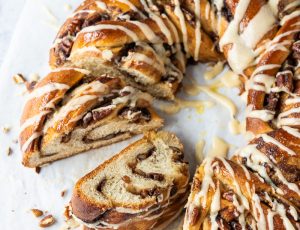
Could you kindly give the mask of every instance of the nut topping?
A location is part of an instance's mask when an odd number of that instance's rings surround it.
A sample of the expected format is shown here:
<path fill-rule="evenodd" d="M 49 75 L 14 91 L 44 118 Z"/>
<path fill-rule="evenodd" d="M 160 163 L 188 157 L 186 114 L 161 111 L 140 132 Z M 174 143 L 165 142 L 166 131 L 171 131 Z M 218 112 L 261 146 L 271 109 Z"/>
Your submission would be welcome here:
<path fill-rule="evenodd" d="M 293 73 L 289 70 L 285 71 L 284 71 L 277 73 L 276 78 L 276 85 L 279 87 L 288 89 L 288 91 L 292 92 L 293 90 Z"/>
<path fill-rule="evenodd" d="M 31 209 L 31 211 L 35 217 L 39 217 L 43 215 L 43 211 L 42 211 L 38 209 Z"/>
<path fill-rule="evenodd" d="M 56 221 L 54 217 L 51 215 L 47 215 L 49 216 L 44 217 L 40 222 L 39 226 L 43 228 L 49 227 L 53 225 Z"/>

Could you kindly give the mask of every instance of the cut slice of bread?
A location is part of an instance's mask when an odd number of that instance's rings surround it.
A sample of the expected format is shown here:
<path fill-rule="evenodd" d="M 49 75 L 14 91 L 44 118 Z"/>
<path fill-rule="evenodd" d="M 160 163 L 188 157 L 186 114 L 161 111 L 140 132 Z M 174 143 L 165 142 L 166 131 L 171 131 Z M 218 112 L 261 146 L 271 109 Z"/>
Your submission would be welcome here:
<path fill-rule="evenodd" d="M 151 106 L 152 98 L 149 94 L 140 91 L 129 86 L 125 86 L 120 79 L 104 76 L 96 77 L 86 73 L 82 73 L 75 69 L 66 69 L 52 72 L 37 85 L 29 96 L 28 102 L 25 107 L 21 121 L 22 125 L 20 135 L 21 148 L 24 153 L 23 160 L 23 164 L 28 167 L 36 167 L 60 159 L 65 158 L 90 149 L 107 145 L 124 140 L 134 135 L 143 133 L 143 132 L 160 128 L 164 121 L 155 113 Z"/>
<path fill-rule="evenodd" d="M 134 143 L 113 157 L 79 180 L 76 184 L 70 204 L 70 209 L 71 215 L 88 229 L 142 229 L 163 228 L 177 216 L 181 212 L 187 197 L 189 176 L 188 169 L 188 164 L 183 161 L 183 146 L 174 134 L 163 131 L 156 132 L 152 131 L 145 134 L 144 138 Z"/>

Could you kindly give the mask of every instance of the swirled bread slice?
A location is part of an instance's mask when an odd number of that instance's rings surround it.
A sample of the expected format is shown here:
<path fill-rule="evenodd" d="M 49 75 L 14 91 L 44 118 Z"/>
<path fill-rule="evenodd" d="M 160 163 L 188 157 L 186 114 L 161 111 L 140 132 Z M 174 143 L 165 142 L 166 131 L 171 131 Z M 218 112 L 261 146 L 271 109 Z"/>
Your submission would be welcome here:
<path fill-rule="evenodd" d="M 97 77 L 84 70 L 71 68 L 57 70 L 52 72 L 38 83 L 30 94 L 27 102 L 25 106 L 21 122 L 20 142 L 22 150 L 24 154 L 23 161 L 24 166 L 35 167 L 91 149 L 114 143 L 128 138 L 134 135 L 150 130 L 156 129 L 162 126 L 162 119 L 158 117 L 151 107 L 151 96 L 129 86 L 124 86 L 123 82 L 117 78 L 111 78 L 106 75 Z"/>
<path fill-rule="evenodd" d="M 183 162 L 183 147 L 179 140 L 174 134 L 163 131 L 157 132 L 152 131 L 145 134 L 144 138 L 134 143 L 113 157 L 79 180 L 76 184 L 70 204 L 71 215 L 88 229 L 158 229 L 164 227 L 176 217 L 181 212 L 186 199 L 189 176 L 187 163 Z"/>

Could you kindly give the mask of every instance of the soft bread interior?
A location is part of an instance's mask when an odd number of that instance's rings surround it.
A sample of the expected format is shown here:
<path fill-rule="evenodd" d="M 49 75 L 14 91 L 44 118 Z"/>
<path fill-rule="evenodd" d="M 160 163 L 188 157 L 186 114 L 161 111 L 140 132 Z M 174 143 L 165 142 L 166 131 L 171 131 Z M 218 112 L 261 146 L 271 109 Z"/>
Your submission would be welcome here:
<path fill-rule="evenodd" d="M 178 194 L 185 194 L 187 189 L 188 179 L 188 169 L 187 164 L 183 162 L 183 147 L 176 136 L 167 132 L 161 131 L 157 133 L 153 132 L 148 133 L 145 138 L 131 145 L 114 157 L 101 165 L 96 169 L 80 180 L 76 185 L 73 198 L 71 204 L 73 212 L 76 217 L 85 221 L 90 222 L 82 212 L 80 202 L 77 197 L 79 196 L 84 200 L 99 208 L 101 214 L 108 210 L 115 209 L 116 211 L 134 213 L 144 213 L 161 203 L 168 207 L 171 198 L 178 197 Z"/>
<path fill-rule="evenodd" d="M 134 135 L 153 129 L 158 129 L 162 124 L 162 120 L 156 116 L 153 110 L 148 109 L 151 116 L 151 120 L 147 121 L 143 120 L 135 123 L 130 120 L 121 117 L 117 114 L 119 110 L 115 110 L 113 114 L 108 117 L 90 125 L 88 127 L 84 127 L 80 126 L 76 128 L 68 135 L 68 141 L 63 141 L 64 136 L 63 134 L 59 134 L 54 137 L 52 137 L 48 140 L 42 141 L 41 156 L 45 157 L 53 155 L 59 155 L 62 157 L 71 155 L 85 151 L 94 148 L 96 148 L 114 143 L 128 138 Z"/>

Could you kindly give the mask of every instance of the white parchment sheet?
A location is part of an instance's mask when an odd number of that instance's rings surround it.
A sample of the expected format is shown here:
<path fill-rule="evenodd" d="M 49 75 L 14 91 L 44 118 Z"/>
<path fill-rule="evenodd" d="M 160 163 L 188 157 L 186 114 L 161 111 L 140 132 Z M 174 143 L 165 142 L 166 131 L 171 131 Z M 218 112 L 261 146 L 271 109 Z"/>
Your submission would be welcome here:
<path fill-rule="evenodd" d="M 38 225 L 39 219 L 35 218 L 29 210 L 35 208 L 46 210 L 55 216 L 57 223 L 49 229 L 58 229 L 63 223 L 63 213 L 64 207 L 69 201 L 74 183 L 82 176 L 138 138 L 136 137 L 129 140 L 60 161 L 43 168 L 40 174 L 36 174 L 32 169 L 24 168 L 21 163 L 22 156 L 18 144 L 13 142 L 18 138 L 19 120 L 25 97 L 24 93 L 25 87 L 14 83 L 11 77 L 18 72 L 27 77 L 33 73 L 37 73 L 41 76 L 45 76 L 49 70 L 48 65 L 48 52 L 59 26 L 72 12 L 68 4 L 74 7 L 80 4 L 81 0 L 27 0 L 16 27 L 14 35 L 10 45 L 8 53 L 0 70 L 0 127 L 11 126 L 11 131 L 6 134 L 0 131 L 0 145 L 1 149 L 0 160 L 0 229 L 39 229 Z M 237 136 L 230 133 L 228 126 L 231 116 L 229 110 L 204 93 L 194 96 L 189 96 L 181 90 L 177 97 L 187 100 L 208 100 L 215 104 L 210 108 L 205 108 L 202 114 L 197 113 L 194 108 L 187 108 L 174 115 L 169 115 L 159 112 L 165 119 L 165 129 L 175 132 L 181 139 L 185 146 L 185 153 L 191 166 L 191 172 L 193 173 L 196 165 L 195 154 L 195 145 L 201 139 L 205 139 L 206 143 L 204 153 L 210 148 L 213 136 L 219 136 L 231 144 L 231 153 L 246 142 L 241 134 Z M 233 100 L 239 109 L 237 118 L 242 121 L 245 108 L 244 103 L 238 95 L 238 89 L 225 87 L 218 90 Z M 203 74 L 207 66 L 199 64 L 188 68 L 187 75 L 192 77 L 202 84 L 212 83 L 203 80 Z M 14 152 L 9 156 L 6 155 L 6 150 L 10 146 Z M 61 197 L 60 192 L 66 189 L 66 197 Z"/>

